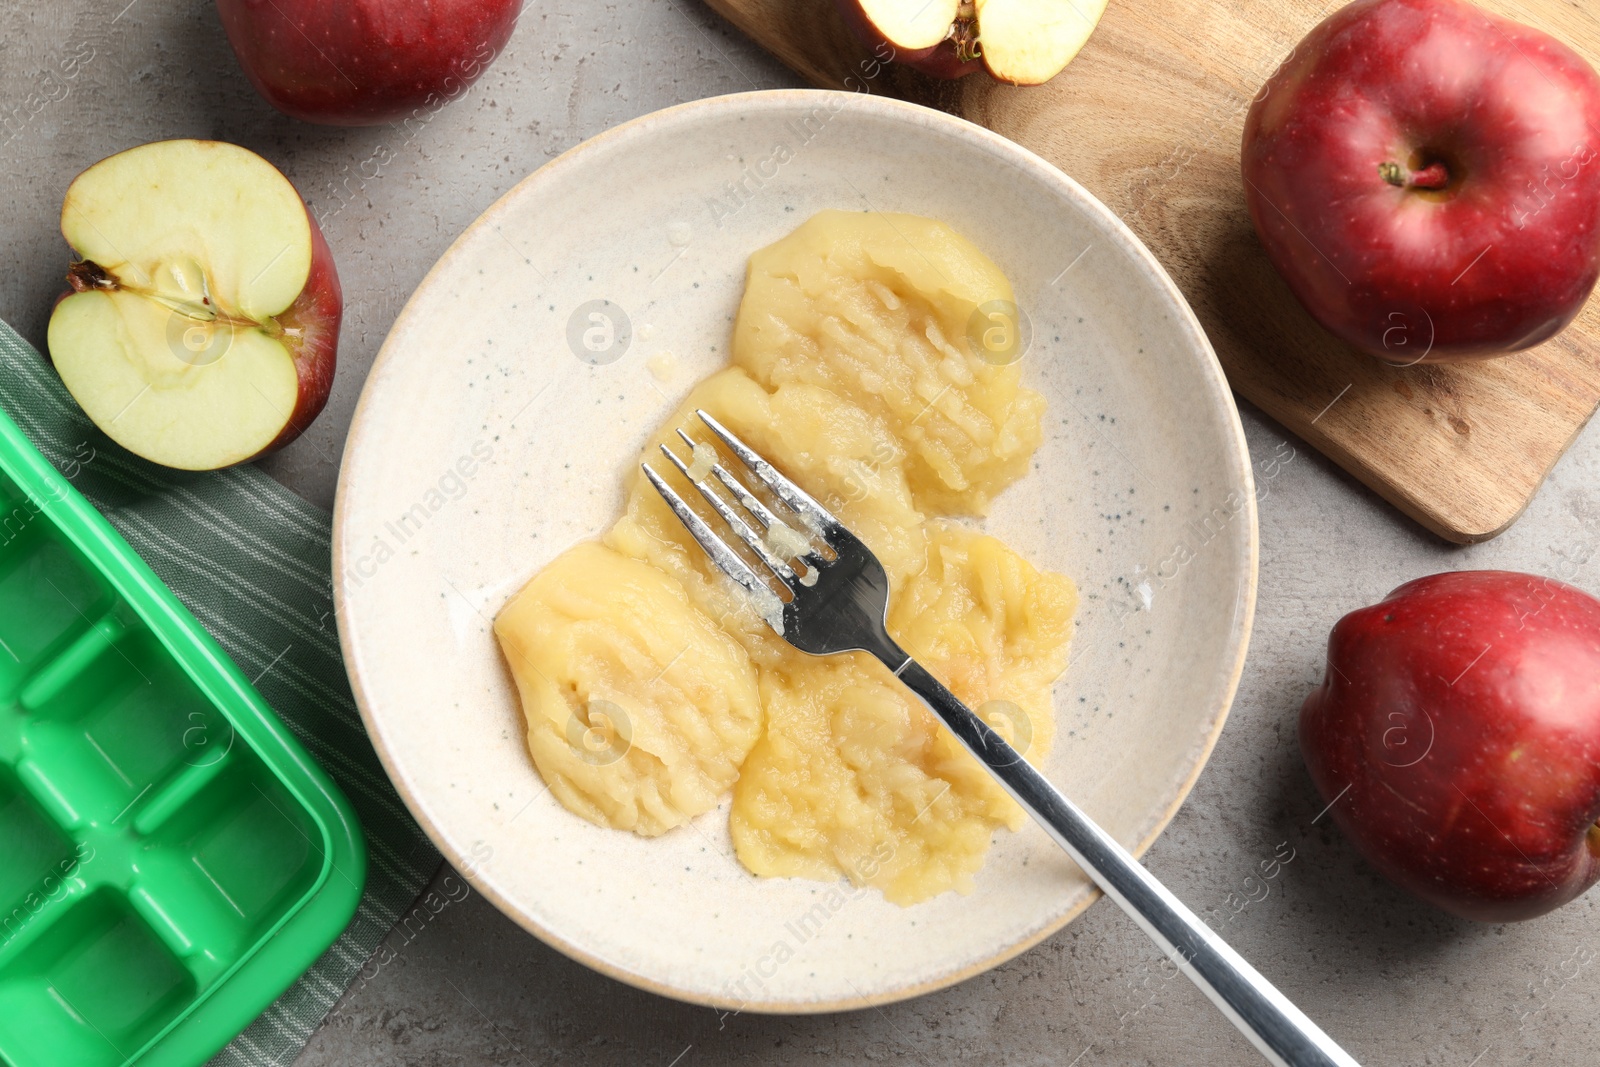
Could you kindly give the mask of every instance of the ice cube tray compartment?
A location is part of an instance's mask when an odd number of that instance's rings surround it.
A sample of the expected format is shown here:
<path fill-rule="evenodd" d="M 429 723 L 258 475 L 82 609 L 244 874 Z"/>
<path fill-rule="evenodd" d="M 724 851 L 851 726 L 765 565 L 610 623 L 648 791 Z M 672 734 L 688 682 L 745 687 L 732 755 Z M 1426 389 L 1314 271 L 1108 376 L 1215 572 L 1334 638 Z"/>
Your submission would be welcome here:
<path fill-rule="evenodd" d="M 227 749 L 207 743 L 213 735 L 231 737 L 231 729 L 202 692 L 172 662 L 164 658 L 155 637 L 122 609 L 98 621 L 26 685 L 21 694 L 24 717 L 20 750 L 37 775 L 43 777 L 63 808 L 62 815 L 76 825 L 114 826 L 137 816 L 138 808 L 186 768 L 213 762 Z"/>
<path fill-rule="evenodd" d="M 82 565 L 68 546 L 46 532 L 47 523 L 34 517 L 14 535 L 0 536 L 0 601 L 0 700 L 10 697 L 29 674 L 81 631 L 89 628 L 111 598 L 104 582 L 91 570 Z M 0 520 L 0 528 L 13 519 Z"/>
<path fill-rule="evenodd" d="M 192 1067 L 202 1063 L 254 1017 L 332 942 L 354 912 L 366 868 L 360 833 L 344 799 L 275 720 L 233 665 L 115 533 L 0 415 L 0 1067 Z"/>
<path fill-rule="evenodd" d="M 193 802 L 174 809 L 171 817 L 141 842 L 139 872 L 131 887 L 136 905 L 170 933 L 168 939 L 202 981 L 225 968 L 242 949 L 269 933 L 287 903 L 308 891 L 323 866 L 323 848 L 316 831 L 278 781 L 252 755 L 230 753 L 196 792 Z"/>
<path fill-rule="evenodd" d="M 116 1067 L 125 1063 L 192 1000 L 196 991 L 194 978 L 120 893 L 103 888 L 78 899 L 0 973 L 0 1054 L 10 1063 L 55 1063 L 86 1067 Z"/>
<path fill-rule="evenodd" d="M 0 945 L 7 943 L 20 932 L 31 912 L 60 891 L 62 881 L 74 871 L 78 862 L 78 852 L 74 842 L 48 817 L 22 788 L 9 768 L 0 766 Z"/>

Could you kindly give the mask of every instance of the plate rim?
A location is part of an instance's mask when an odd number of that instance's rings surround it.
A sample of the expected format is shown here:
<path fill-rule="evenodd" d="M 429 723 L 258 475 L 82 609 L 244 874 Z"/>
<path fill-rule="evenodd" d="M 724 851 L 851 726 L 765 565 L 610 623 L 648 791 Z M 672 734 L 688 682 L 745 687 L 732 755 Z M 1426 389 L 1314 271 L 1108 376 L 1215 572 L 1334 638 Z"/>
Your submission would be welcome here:
<path fill-rule="evenodd" d="M 488 227 L 535 181 L 571 167 L 598 148 L 655 126 L 683 121 L 697 115 L 831 98 L 924 128 L 941 127 L 1009 161 L 1046 184 L 1056 185 L 1088 212 L 1099 217 L 1169 301 L 1181 325 L 1197 344 L 1204 373 L 1220 404 L 1234 448 L 1228 461 L 1244 490 L 1247 565 L 1228 640 L 1235 649 L 1217 712 L 1197 747 L 1194 765 L 1131 852 L 1141 859 L 1180 810 L 1209 761 L 1236 699 L 1252 635 L 1259 580 L 1259 525 L 1253 470 L 1238 406 L 1216 353 L 1187 299 L 1155 255 L 1119 216 L 1068 174 L 1030 150 L 982 126 L 938 110 L 888 97 L 838 90 L 781 88 L 740 92 L 690 100 L 626 120 L 572 146 L 517 181 L 462 230 L 424 275 L 396 318 L 365 376 L 342 451 L 333 512 L 331 546 L 334 612 L 346 672 L 363 725 L 385 771 L 412 816 L 460 877 L 518 926 L 572 960 L 628 986 L 678 1001 L 736 1013 L 769 1014 L 815 1014 L 866 1009 L 915 998 L 962 983 L 1028 951 L 1074 921 L 1104 894 L 1092 883 L 1083 899 L 1036 932 L 939 977 L 878 993 L 822 1000 L 733 1002 L 630 971 L 568 940 L 535 919 L 477 875 L 478 861 L 461 849 L 431 817 L 424 795 L 405 779 L 391 756 L 363 681 L 360 653 L 345 609 L 349 603 L 344 562 L 349 470 L 372 406 L 372 386 L 393 359 L 400 339 L 411 327 L 419 295 L 434 285 L 479 230 Z"/>

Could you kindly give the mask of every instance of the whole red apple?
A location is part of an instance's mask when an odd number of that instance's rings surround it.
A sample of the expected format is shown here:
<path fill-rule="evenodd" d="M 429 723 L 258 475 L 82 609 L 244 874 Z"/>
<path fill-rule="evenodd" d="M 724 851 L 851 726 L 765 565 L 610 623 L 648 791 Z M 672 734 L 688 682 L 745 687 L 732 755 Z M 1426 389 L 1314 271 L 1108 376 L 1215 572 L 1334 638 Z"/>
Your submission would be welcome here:
<path fill-rule="evenodd" d="M 1534 918 L 1573 899 L 1600 877 L 1600 600 L 1554 579 L 1503 571 L 1462 571 L 1429 576 L 1401 586 L 1376 605 L 1352 612 L 1337 623 L 1329 638 L 1327 676 L 1302 707 L 1299 731 L 1303 757 L 1334 821 L 1372 864 L 1394 883 L 1455 914 L 1487 922 Z"/>
<path fill-rule="evenodd" d="M 293 441 L 321 411 L 332 387 L 342 306 L 341 289 L 330 248 L 291 182 L 265 159 L 241 147 L 216 141 L 169 140 L 131 148 L 94 164 L 75 179 L 64 197 L 60 229 L 78 257 L 68 271 L 69 292 L 57 302 L 48 326 L 48 351 L 63 382 L 93 422 L 124 447 L 159 464 L 187 470 L 215 469 L 241 463 Z"/>
<path fill-rule="evenodd" d="M 514 28 L 522 0 L 217 0 L 216 6 L 227 36 L 247 77 L 268 102 L 288 115 L 310 122 L 350 126 L 390 123 L 431 110 L 457 97 L 481 75 L 500 52 Z"/>
<path fill-rule="evenodd" d="M 1407 363 L 1489 357 L 1537 345 L 1555 335 L 1576 316 L 1600 275 L 1600 79 L 1576 52 L 1542 32 L 1486 13 L 1463 0 L 1357 0 L 1316 27 L 1268 81 L 1249 109 L 1244 129 L 1242 164 L 1247 207 L 1268 257 L 1312 316 L 1339 338 L 1380 358 Z"/>

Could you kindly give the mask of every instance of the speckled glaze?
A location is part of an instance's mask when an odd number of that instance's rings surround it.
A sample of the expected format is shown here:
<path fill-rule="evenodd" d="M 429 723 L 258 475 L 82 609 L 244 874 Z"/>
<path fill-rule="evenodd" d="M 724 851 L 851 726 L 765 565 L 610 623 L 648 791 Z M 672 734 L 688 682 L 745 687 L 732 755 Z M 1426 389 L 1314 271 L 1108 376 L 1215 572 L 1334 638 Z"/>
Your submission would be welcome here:
<path fill-rule="evenodd" d="M 1170 279 L 1134 235 L 1072 180 L 1012 142 L 939 112 L 861 94 L 782 90 L 708 99 L 648 115 L 584 143 L 528 177 L 468 228 L 427 276 L 391 331 L 365 387 L 345 454 L 335 517 L 335 586 L 341 637 L 357 699 L 379 753 L 406 802 L 446 855 L 482 893 L 532 933 L 607 975 L 672 997 L 744 1011 L 834 1011 L 900 999 L 951 984 L 1017 954 L 1080 914 L 1097 895 L 1086 878 L 1036 827 L 999 835 L 974 891 L 903 909 L 843 884 L 755 879 L 732 856 L 723 807 L 654 841 L 596 827 L 565 811 L 547 792 L 525 749 L 518 699 L 490 627 L 501 604 L 556 553 L 605 529 L 620 508 L 622 477 L 650 432 L 698 379 L 723 364 L 748 255 L 823 208 L 916 212 L 943 219 L 971 238 L 1006 271 L 1032 324 L 1024 377 L 1048 398 L 1047 435 L 1030 476 L 1002 496 L 984 525 L 1039 564 L 1073 576 L 1083 593 L 1071 663 L 1056 692 L 1059 737 L 1046 771 L 1122 842 L 1142 853 L 1178 808 L 1211 751 L 1239 679 L 1253 613 L 1257 556 L 1255 494 L 1237 412 L 1209 343 Z"/>

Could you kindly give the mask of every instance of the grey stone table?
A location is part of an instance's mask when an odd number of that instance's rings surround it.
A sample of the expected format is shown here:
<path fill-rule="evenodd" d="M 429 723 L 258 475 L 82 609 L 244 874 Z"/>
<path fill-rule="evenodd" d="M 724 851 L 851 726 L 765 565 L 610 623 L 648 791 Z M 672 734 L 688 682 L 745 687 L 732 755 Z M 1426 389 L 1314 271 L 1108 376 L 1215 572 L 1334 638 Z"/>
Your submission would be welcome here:
<path fill-rule="evenodd" d="M 348 299 L 339 373 L 327 411 L 301 440 L 265 464 L 274 476 L 320 505 L 331 506 L 344 435 L 367 368 L 405 298 L 456 234 L 520 178 L 568 147 L 620 121 L 694 97 L 794 84 L 792 77 L 693 0 L 532 1 L 508 49 L 471 92 L 411 131 L 326 129 L 286 120 L 258 100 L 234 63 L 211 5 L 203 0 L 13 3 L 0 10 L 0 156 L 7 208 L 0 216 L 0 314 L 39 346 L 68 255 L 55 224 L 64 187 L 87 163 L 139 142 L 177 136 L 226 138 L 257 150 L 280 165 L 326 219 Z M 1320 675 L 1326 630 L 1338 616 L 1412 577 L 1443 569 L 1492 566 L 1553 573 L 1565 556 L 1587 561 L 1600 537 L 1600 436 L 1581 437 L 1523 519 L 1495 542 L 1465 550 L 1438 543 L 1248 406 L 1243 416 L 1262 489 L 1260 602 L 1249 661 L 1231 719 L 1197 788 L 1147 858 L 1151 869 L 1198 909 L 1218 907 L 1284 842 L 1295 859 L 1231 924 L 1231 941 L 1367 1064 L 1455 1067 L 1600 1063 L 1595 893 L 1539 921 L 1486 927 L 1453 920 L 1388 888 L 1318 814 L 1321 806 L 1298 760 L 1293 725 L 1299 703 Z M 1099 1065 L 1236 1065 L 1260 1061 L 1186 981 L 1165 979 L 1155 952 L 1127 919 L 1103 901 L 1040 947 L 959 987 L 881 1009 L 818 1017 L 732 1017 L 650 996 L 596 975 L 520 931 L 446 869 L 437 888 L 452 903 L 436 915 L 424 909 L 390 936 L 386 960 L 345 997 L 297 1062 L 303 1067 L 546 1065 L 898 1062 Z M 1600 592 L 1600 563 L 1585 563 L 1575 582 Z"/>

